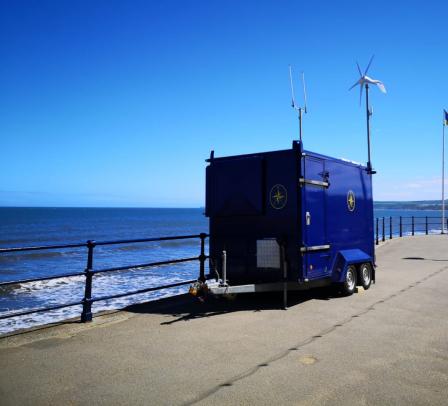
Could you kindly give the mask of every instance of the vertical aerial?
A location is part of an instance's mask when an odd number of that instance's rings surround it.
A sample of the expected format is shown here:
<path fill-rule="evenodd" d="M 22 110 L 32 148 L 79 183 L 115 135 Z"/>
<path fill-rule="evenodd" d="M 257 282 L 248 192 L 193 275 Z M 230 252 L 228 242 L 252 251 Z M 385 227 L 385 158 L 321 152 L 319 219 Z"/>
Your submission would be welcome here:
<path fill-rule="evenodd" d="M 302 113 L 307 113 L 307 105 L 306 88 L 305 83 L 304 72 L 302 72 L 302 83 L 304 99 L 304 107 L 298 106 L 297 105 L 295 101 L 294 87 L 292 75 L 292 69 L 290 65 L 289 68 L 290 83 L 291 87 L 292 99 L 291 106 L 298 112 L 299 124 L 299 139 L 301 143 L 302 141 Z"/>

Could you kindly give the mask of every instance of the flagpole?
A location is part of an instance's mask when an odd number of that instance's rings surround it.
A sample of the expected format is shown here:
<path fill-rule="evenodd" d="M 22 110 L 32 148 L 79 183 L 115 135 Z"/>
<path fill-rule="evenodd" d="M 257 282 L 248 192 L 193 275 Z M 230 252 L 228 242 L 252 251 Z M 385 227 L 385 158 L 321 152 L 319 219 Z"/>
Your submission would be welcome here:
<path fill-rule="evenodd" d="M 443 125 L 442 134 L 442 234 L 445 234 L 445 207 L 444 188 L 444 177 L 445 173 L 444 168 L 444 156 L 445 156 L 444 152 L 445 146 L 445 109 L 443 112 L 443 116 L 442 127 Z"/>

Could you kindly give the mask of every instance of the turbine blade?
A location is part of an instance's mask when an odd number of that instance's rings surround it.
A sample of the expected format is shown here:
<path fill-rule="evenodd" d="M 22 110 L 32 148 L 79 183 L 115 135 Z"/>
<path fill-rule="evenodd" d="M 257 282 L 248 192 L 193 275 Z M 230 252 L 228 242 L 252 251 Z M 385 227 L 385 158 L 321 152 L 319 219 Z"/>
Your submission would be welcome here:
<path fill-rule="evenodd" d="M 307 95 L 306 90 L 305 79 L 304 72 L 302 72 L 302 82 L 303 86 L 304 100 L 304 112 L 307 113 Z"/>
<path fill-rule="evenodd" d="M 355 83 L 355 84 L 348 89 L 349 90 L 351 90 L 355 87 L 360 83 L 359 80 Z"/>
<path fill-rule="evenodd" d="M 362 72 L 358 63 L 359 62 L 356 62 L 357 68 L 360 76 L 362 77 L 362 75 L 363 77 Z"/>
<path fill-rule="evenodd" d="M 386 94 L 387 92 L 385 87 L 383 83 L 381 82 L 377 82 L 376 84 L 378 88 L 379 88 L 382 93 Z"/>
<path fill-rule="evenodd" d="M 369 62 L 365 71 L 364 76 L 366 75 L 369 69 L 374 58 L 374 56 L 373 54 Z"/>

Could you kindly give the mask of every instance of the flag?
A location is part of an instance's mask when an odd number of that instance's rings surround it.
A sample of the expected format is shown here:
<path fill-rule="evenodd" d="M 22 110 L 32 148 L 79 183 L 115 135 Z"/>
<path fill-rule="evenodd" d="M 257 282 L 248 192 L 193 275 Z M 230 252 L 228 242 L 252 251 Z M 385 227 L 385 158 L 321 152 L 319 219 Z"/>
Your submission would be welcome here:
<path fill-rule="evenodd" d="M 445 109 L 444 112 L 444 121 L 443 121 L 445 126 L 448 126 L 448 113 Z"/>

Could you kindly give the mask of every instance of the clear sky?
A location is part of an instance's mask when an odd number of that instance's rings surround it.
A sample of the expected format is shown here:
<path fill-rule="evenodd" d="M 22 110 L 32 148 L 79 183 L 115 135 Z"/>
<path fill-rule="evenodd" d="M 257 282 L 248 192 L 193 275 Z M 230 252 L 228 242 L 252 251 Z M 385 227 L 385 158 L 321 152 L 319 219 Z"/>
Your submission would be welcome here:
<path fill-rule="evenodd" d="M 213 148 L 217 156 L 289 148 L 298 131 L 297 118 L 290 106 L 288 64 L 292 64 L 297 74 L 304 69 L 308 88 L 309 113 L 304 119 L 304 148 L 332 156 L 366 162 L 365 110 L 359 106 L 359 90 L 347 90 L 358 78 L 355 61 L 364 67 L 373 53 L 376 57 L 368 74 L 386 83 L 387 96 L 372 88 L 372 162 L 378 173 L 374 178 L 375 200 L 415 200 L 440 198 L 441 178 L 442 108 L 448 108 L 448 1 L 252 1 L 43 1 L 0 0 L 0 205 L 39 206 L 119 206 L 196 207 L 204 205 L 204 162 Z"/>

